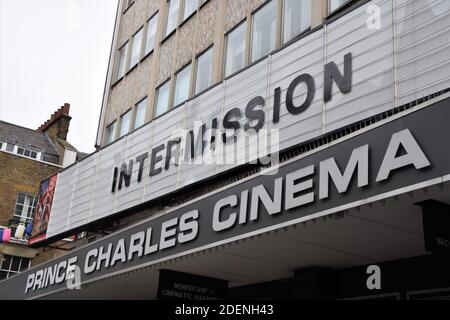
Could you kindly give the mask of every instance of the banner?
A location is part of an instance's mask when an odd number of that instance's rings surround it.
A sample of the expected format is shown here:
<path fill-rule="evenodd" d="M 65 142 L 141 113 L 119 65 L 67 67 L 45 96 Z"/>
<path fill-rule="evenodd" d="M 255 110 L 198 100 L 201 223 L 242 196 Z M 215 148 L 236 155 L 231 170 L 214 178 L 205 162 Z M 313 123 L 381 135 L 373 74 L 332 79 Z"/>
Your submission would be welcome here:
<path fill-rule="evenodd" d="M 35 211 L 33 221 L 33 226 L 31 236 L 29 242 L 31 244 L 38 242 L 46 238 L 48 226 L 53 200 L 57 179 L 57 175 L 55 175 L 41 182 L 39 192 L 38 202 Z"/>

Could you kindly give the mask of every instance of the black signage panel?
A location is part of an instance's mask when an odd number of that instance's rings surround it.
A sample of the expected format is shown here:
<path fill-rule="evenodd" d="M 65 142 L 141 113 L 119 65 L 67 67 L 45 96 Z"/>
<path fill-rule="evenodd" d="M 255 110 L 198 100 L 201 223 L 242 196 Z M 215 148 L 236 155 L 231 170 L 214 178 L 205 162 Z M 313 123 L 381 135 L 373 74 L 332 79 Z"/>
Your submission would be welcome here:
<path fill-rule="evenodd" d="M 435 253 L 450 253 L 450 205 L 433 200 L 429 200 L 420 203 L 421 208 L 422 206 L 425 247 L 427 251 Z"/>
<path fill-rule="evenodd" d="M 415 295 L 432 296 L 438 297 L 444 293 L 430 292 L 438 288 L 449 288 L 450 284 L 450 278 L 447 271 L 450 270 L 450 259 L 449 255 L 433 254 L 426 255 L 379 263 L 342 269 L 337 271 L 338 295 L 338 299 L 390 299 L 403 296 L 404 298 L 407 292 L 415 292 Z M 380 288 L 369 287 L 367 283 L 372 274 L 373 266 L 379 267 Z"/>
<path fill-rule="evenodd" d="M 228 287 L 228 282 L 223 280 L 200 276 L 168 270 L 160 270 L 160 274 L 158 288 L 158 300 L 183 301 L 194 301 L 217 300 L 225 300 Z"/>

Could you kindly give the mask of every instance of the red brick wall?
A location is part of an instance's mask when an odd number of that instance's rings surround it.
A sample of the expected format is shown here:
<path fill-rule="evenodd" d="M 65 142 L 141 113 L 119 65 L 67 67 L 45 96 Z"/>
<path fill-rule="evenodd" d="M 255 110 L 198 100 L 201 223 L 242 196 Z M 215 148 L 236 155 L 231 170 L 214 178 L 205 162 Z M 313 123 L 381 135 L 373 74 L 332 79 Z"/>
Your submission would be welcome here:
<path fill-rule="evenodd" d="M 41 181 L 58 172 L 58 167 L 50 165 L 4 152 L 0 151 L 0 225 L 7 227 L 13 214 L 18 193 L 20 192 L 34 195 L 38 194 Z M 55 250 L 46 250 L 40 249 L 37 255 L 32 261 L 32 266 L 39 264 L 56 257 L 62 255 L 65 251 Z"/>
<path fill-rule="evenodd" d="M 11 218 L 14 211 L 17 194 L 20 192 L 37 195 L 39 190 L 40 182 L 58 171 L 57 167 L 49 165 L 36 161 L 0 151 L 0 225 L 4 226 L 8 226 L 9 219 Z"/>

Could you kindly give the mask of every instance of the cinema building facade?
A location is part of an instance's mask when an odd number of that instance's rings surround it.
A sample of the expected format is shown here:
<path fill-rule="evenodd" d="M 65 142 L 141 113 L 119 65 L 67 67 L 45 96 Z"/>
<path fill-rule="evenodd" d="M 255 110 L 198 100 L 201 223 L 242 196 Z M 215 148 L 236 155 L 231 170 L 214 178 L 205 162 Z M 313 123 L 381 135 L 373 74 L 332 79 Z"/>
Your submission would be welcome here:
<path fill-rule="evenodd" d="M 45 247 L 67 236 L 84 233 L 71 252 L 0 283 L 0 299 L 446 299 L 450 298 L 450 218 L 450 149 L 446 139 L 450 136 L 450 6 L 448 1 L 414 0 L 331 1 L 285 0 L 218 0 L 196 1 L 170 0 L 120 0 L 95 153 L 59 173 L 47 233 L 31 245 Z"/>

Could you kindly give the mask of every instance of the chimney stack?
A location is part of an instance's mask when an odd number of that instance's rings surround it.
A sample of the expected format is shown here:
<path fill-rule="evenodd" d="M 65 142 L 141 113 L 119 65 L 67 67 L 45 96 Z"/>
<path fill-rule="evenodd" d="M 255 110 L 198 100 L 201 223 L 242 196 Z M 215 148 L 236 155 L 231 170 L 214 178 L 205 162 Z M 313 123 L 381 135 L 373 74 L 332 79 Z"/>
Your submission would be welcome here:
<path fill-rule="evenodd" d="M 70 109 L 70 104 L 66 103 L 64 105 L 51 115 L 50 119 L 40 126 L 36 131 L 40 132 L 47 133 L 49 137 L 52 141 L 56 141 L 56 139 L 66 140 L 69 129 L 69 126 L 71 118 L 69 115 Z"/>

